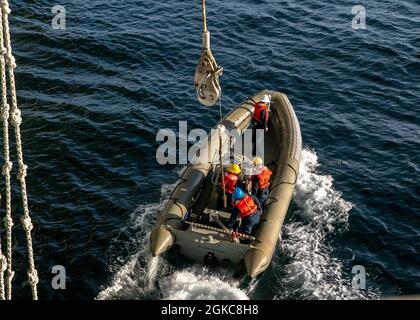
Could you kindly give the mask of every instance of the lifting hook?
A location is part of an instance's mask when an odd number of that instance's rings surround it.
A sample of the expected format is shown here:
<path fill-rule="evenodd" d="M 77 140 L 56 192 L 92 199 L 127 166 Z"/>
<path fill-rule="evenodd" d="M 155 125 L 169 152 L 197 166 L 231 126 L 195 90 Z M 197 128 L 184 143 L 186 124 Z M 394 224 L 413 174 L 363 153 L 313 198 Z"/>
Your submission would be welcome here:
<path fill-rule="evenodd" d="M 217 65 L 217 63 L 210 49 L 210 34 L 207 29 L 206 18 L 205 0 L 202 0 L 203 33 L 203 49 L 198 63 L 195 72 L 194 82 L 197 98 L 203 105 L 208 106 L 215 105 L 219 100 L 221 96 L 221 89 L 219 79 L 223 72 L 223 68 Z"/>

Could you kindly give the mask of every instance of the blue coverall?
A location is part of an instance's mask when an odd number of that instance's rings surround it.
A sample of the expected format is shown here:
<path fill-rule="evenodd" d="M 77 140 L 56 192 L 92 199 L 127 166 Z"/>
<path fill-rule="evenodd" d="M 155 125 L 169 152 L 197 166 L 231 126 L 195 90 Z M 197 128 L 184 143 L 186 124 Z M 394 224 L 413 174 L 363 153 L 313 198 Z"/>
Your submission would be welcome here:
<path fill-rule="evenodd" d="M 258 186 L 259 184 L 257 175 L 253 175 L 255 176 L 252 176 L 252 194 L 256 196 L 262 206 L 263 206 L 269 195 L 269 189 L 267 188 L 259 188 Z"/>
<path fill-rule="evenodd" d="M 257 207 L 256 211 L 252 214 L 248 216 L 242 218 L 241 224 L 239 228 L 238 232 L 250 235 L 252 232 L 254 226 L 259 223 L 261 212 L 261 205 L 258 199 L 254 196 L 250 195 L 257 206 Z M 231 216 L 229 222 L 228 226 L 233 229 L 237 229 L 237 219 L 240 213 L 239 209 L 235 206 L 233 204 L 233 208 Z"/>

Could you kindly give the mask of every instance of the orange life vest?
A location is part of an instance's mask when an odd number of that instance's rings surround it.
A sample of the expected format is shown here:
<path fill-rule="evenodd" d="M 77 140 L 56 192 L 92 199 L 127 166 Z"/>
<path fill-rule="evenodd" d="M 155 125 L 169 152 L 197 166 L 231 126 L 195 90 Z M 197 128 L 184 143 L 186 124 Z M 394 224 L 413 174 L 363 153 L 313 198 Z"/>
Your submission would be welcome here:
<path fill-rule="evenodd" d="M 235 201 L 235 206 L 239 209 L 241 218 L 248 216 L 252 214 L 257 210 L 257 206 L 252 198 L 247 193 L 244 197 Z"/>
<path fill-rule="evenodd" d="M 238 182 L 238 177 L 237 175 L 233 173 L 225 172 L 225 175 L 223 181 L 224 186 L 227 193 L 232 194 L 236 186 L 237 180 Z M 222 186 L 221 186 L 222 188 L 224 187 Z"/>
<path fill-rule="evenodd" d="M 264 189 L 268 187 L 270 184 L 270 178 L 272 174 L 272 172 L 268 167 L 264 166 L 263 167 L 260 174 L 256 175 L 258 179 L 258 188 Z"/>
<path fill-rule="evenodd" d="M 252 117 L 252 119 L 256 121 L 261 124 L 262 124 L 262 120 L 260 115 L 262 110 L 265 110 L 265 120 L 267 123 L 268 119 L 268 105 L 263 102 L 259 102 L 254 105 L 254 111 Z"/>

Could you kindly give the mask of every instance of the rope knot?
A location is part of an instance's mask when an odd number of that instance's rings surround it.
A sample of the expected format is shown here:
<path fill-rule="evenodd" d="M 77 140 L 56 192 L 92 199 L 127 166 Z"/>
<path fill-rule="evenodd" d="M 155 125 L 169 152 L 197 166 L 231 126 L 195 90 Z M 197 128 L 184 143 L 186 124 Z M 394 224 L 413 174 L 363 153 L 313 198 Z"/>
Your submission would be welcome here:
<path fill-rule="evenodd" d="M 18 110 L 17 107 L 12 113 L 12 123 L 15 127 L 19 126 L 22 122 L 21 112 L 19 108 Z"/>
<path fill-rule="evenodd" d="M 26 175 L 27 177 L 27 172 L 28 166 L 24 164 L 23 164 L 20 169 L 17 177 L 19 181 L 20 180 L 25 179 Z"/>
<path fill-rule="evenodd" d="M 9 161 L 5 163 L 2 168 L 2 174 L 5 175 L 11 171 L 12 169 L 13 163 L 10 161 Z"/>
<path fill-rule="evenodd" d="M 21 218 L 21 222 L 23 226 L 23 228 L 24 230 L 29 233 L 33 229 L 33 225 L 30 217 L 28 216 L 24 216 Z"/>
<path fill-rule="evenodd" d="M 6 228 L 12 228 L 14 225 L 12 217 L 10 215 L 6 215 L 3 220 Z"/>
<path fill-rule="evenodd" d="M 28 281 L 31 286 L 36 286 L 38 284 L 39 280 L 37 270 L 33 270 L 33 272 L 29 271 L 28 274 Z"/>
<path fill-rule="evenodd" d="M 12 54 L 8 53 L 6 55 L 6 59 L 8 63 L 10 68 L 15 69 L 17 66 L 15 58 Z"/>
<path fill-rule="evenodd" d="M 4 255 L 0 255 L 0 273 L 4 273 L 7 269 L 7 260 L 5 256 Z"/>
<path fill-rule="evenodd" d="M 7 0 L 3 0 L 2 2 L 3 8 L 7 14 L 10 14 L 11 12 L 11 8 L 10 10 L 9 4 Z"/>

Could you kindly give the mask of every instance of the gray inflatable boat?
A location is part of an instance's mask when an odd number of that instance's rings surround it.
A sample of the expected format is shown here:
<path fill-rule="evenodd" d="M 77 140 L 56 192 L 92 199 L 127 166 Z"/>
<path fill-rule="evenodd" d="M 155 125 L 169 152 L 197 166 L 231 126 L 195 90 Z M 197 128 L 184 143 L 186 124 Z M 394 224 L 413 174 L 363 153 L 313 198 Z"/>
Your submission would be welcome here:
<path fill-rule="evenodd" d="M 240 270 L 246 268 L 247 275 L 252 278 L 264 271 L 269 265 L 285 219 L 297 179 L 301 150 L 301 136 L 299 124 L 292 106 L 286 95 L 276 91 L 262 91 L 239 105 L 221 121 L 227 132 L 234 130 L 240 135 L 249 127 L 254 105 L 253 100 L 258 102 L 265 93 L 271 95 L 269 129 L 264 138 L 264 162 L 272 172 L 269 197 L 265 203 L 259 224 L 255 228 L 252 236 L 242 235 L 240 243 L 231 237 L 231 231 L 224 227 L 231 214 L 220 209 L 221 190 L 219 183 L 221 171 L 219 151 L 227 155 L 232 147 L 232 137 L 223 132 L 221 142 L 218 131 L 210 135 L 206 148 L 200 153 L 206 155 L 206 160 L 196 164 L 190 164 L 185 170 L 150 235 L 150 249 L 153 256 L 157 256 L 170 249 L 179 254 L 195 261 L 207 264 L 238 268 Z"/>

